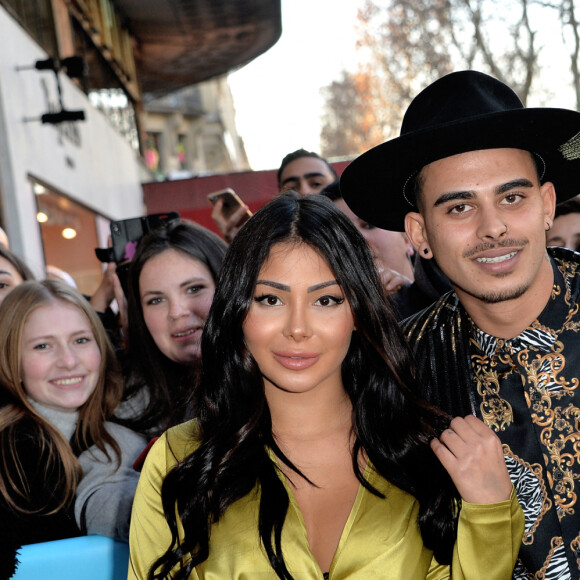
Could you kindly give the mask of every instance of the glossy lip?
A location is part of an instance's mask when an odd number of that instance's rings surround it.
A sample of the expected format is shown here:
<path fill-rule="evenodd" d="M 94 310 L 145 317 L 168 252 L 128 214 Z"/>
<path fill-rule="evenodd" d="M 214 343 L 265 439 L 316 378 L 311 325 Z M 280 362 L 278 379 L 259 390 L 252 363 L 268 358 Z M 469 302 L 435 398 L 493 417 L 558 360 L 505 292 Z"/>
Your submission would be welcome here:
<path fill-rule="evenodd" d="M 85 383 L 86 375 L 75 374 L 75 375 L 59 377 L 49 380 L 50 384 L 56 388 L 64 390 L 73 390 L 78 388 Z M 70 384 L 59 384 L 58 381 L 66 381 L 74 379 L 78 379 L 77 382 Z"/>
<path fill-rule="evenodd" d="M 287 369 L 294 370 L 303 370 L 309 368 L 318 362 L 320 355 L 319 353 L 302 351 L 275 351 L 273 354 L 275 360 Z"/>

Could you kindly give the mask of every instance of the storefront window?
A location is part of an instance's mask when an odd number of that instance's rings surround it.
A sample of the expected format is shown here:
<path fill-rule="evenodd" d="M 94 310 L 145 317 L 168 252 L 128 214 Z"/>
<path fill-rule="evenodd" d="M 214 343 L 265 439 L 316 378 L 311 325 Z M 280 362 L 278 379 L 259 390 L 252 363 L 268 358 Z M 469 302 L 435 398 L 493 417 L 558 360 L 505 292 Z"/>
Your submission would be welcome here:
<path fill-rule="evenodd" d="M 106 240 L 102 241 L 102 223 L 109 223 L 104 217 L 34 180 L 32 184 L 36 195 L 37 209 L 37 221 L 40 227 L 46 266 L 55 267 L 71 276 L 80 291 L 87 295 L 91 295 L 100 283 L 102 275 L 102 266 L 95 254 L 95 248 L 106 246 Z"/>

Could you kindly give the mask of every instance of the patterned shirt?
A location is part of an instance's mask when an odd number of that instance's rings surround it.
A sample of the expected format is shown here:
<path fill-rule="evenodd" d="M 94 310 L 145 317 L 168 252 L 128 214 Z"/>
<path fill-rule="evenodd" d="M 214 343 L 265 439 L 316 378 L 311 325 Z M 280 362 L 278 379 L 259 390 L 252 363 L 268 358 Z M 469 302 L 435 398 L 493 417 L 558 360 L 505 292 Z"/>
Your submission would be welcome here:
<path fill-rule="evenodd" d="M 520 556 L 513 575 L 513 579 L 578 579 L 580 575 L 580 323 L 579 301 L 580 295 L 580 264 L 553 258 L 554 284 L 550 300 L 539 317 L 517 337 L 507 340 L 497 338 L 484 333 L 471 321 L 469 351 L 476 390 L 475 401 L 482 419 L 497 433 L 503 443 L 507 466 L 526 519 L 525 531 Z"/>

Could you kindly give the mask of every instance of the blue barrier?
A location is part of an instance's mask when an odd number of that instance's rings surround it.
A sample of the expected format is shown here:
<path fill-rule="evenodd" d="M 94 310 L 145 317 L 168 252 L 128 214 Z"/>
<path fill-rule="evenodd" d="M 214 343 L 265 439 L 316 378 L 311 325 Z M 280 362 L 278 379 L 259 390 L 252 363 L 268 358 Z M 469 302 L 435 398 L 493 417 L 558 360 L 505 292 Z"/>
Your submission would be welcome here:
<path fill-rule="evenodd" d="M 35 544 L 25 545 L 20 549 L 18 558 L 20 562 L 16 573 L 12 576 L 12 580 L 126 580 L 128 568 L 129 548 L 127 543 L 96 535 L 92 535 Z"/>

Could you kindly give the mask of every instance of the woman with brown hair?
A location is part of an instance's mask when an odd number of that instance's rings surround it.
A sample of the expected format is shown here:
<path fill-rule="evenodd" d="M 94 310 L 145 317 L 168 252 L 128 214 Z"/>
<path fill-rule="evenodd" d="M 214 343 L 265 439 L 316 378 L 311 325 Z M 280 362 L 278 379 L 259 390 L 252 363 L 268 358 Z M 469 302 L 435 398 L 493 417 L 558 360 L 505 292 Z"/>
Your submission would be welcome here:
<path fill-rule="evenodd" d="M 108 422 L 121 400 L 122 384 L 115 357 L 105 331 L 92 307 L 77 291 L 58 280 L 24 282 L 12 290 L 0 307 L 0 446 L 3 460 L 0 466 L 0 577 L 9 577 L 14 567 L 16 550 L 22 545 L 76 536 L 84 532 L 117 535 L 116 530 L 127 528 L 137 475 L 130 466 L 145 444 L 143 439 L 125 428 Z M 78 512 L 75 520 L 75 498 Z"/>
<path fill-rule="evenodd" d="M 125 389 L 124 402 L 117 414 L 123 424 L 149 437 L 157 437 L 167 428 L 192 417 L 194 413 L 190 402 L 193 386 L 197 383 L 201 365 L 200 343 L 203 327 L 213 298 L 215 283 L 227 246 L 216 234 L 192 222 L 181 220 L 170 222 L 148 233 L 140 242 L 129 268 L 127 297 L 128 307 L 127 344 L 124 359 Z"/>

